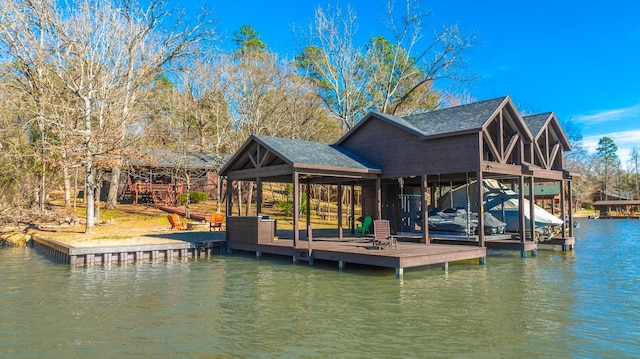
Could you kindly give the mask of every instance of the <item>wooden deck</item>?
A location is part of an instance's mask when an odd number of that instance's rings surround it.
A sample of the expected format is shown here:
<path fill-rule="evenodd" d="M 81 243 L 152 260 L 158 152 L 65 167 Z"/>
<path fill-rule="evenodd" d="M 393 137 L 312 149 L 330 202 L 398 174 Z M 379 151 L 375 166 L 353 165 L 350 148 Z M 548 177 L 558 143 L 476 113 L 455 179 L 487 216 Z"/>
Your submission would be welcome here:
<path fill-rule="evenodd" d="M 436 244 L 427 244 L 398 240 L 398 248 L 377 249 L 372 246 L 371 238 L 367 237 L 346 236 L 340 239 L 335 236 L 327 236 L 326 231 L 323 236 L 318 236 L 315 230 L 311 243 L 306 240 L 299 241 L 297 247 L 293 248 L 293 240 L 288 238 L 286 231 L 278 231 L 279 238 L 270 243 L 227 243 L 228 249 L 254 252 L 258 255 L 264 253 L 277 255 L 290 256 L 296 261 L 304 261 L 323 260 L 337 262 L 340 269 L 347 263 L 351 263 L 391 268 L 396 269 L 396 275 L 402 275 L 404 268 L 416 267 L 441 264 L 445 270 L 449 262 L 473 259 L 478 259 L 481 264 L 486 263 L 486 247 Z"/>
<path fill-rule="evenodd" d="M 120 245 L 114 243 L 76 246 L 35 235 L 31 238 L 34 249 L 44 253 L 59 262 L 73 266 L 92 265 L 114 263 L 123 264 L 135 261 L 148 261 L 206 257 L 210 256 L 215 249 L 224 248 L 225 239 L 217 232 L 184 232 L 180 233 L 168 233 L 157 236 L 159 243 L 151 243 Z M 174 236 L 183 238 L 170 238 Z M 210 236 L 205 233 L 212 233 Z"/>

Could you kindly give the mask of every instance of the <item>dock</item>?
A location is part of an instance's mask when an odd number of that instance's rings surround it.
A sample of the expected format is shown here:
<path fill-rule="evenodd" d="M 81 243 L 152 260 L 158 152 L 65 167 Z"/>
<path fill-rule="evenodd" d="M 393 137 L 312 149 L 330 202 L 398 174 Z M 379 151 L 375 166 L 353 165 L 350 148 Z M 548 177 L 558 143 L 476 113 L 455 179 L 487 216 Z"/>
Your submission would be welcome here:
<path fill-rule="evenodd" d="M 75 245 L 46 238 L 40 235 L 32 235 L 32 245 L 34 249 L 47 255 L 57 261 L 71 266 L 96 265 L 113 263 L 122 264 L 141 261 L 154 261 L 193 258 L 208 257 L 216 253 L 224 253 L 225 239 L 220 233 L 198 232 L 181 232 L 147 236 L 132 244 L 126 241 L 119 245 L 117 241 L 92 243 L 80 245 Z"/>
<path fill-rule="evenodd" d="M 277 231 L 280 236 L 272 241 L 260 243 L 240 241 L 227 242 L 227 249 L 240 251 L 255 252 L 258 258 L 263 254 L 271 254 L 291 257 L 294 262 L 305 261 L 312 265 L 314 260 L 320 260 L 336 262 L 339 269 L 343 269 L 348 263 L 389 268 L 395 269 L 396 277 L 402 277 L 405 268 L 409 268 L 436 265 L 440 264 L 443 270 L 448 269 L 448 262 L 477 259 L 479 264 L 486 264 L 487 247 L 440 244 L 429 244 L 419 243 L 399 237 L 397 249 L 393 248 L 377 249 L 372 246 L 371 237 L 365 236 L 345 236 L 339 239 L 335 230 L 314 230 L 312 240 L 307 239 L 306 231 L 302 231 L 306 240 L 300 240 L 295 248 L 289 231 Z"/>
<path fill-rule="evenodd" d="M 394 269 L 397 277 L 402 277 L 405 268 L 409 268 L 440 265 L 443 270 L 447 270 L 449 262 L 469 260 L 477 260 L 480 265 L 486 264 L 487 249 L 517 250 L 537 254 L 537 243 L 530 241 L 521 242 L 506 235 L 489 236 L 483 247 L 478 246 L 477 238 L 473 236 L 466 240 L 455 236 L 438 235 L 433 237 L 431 244 L 420 243 L 417 236 L 397 235 L 397 248 L 378 249 L 372 246 L 371 236 L 346 235 L 340 238 L 334 229 L 314 230 L 312 238 L 308 238 L 306 231 L 302 231 L 303 237 L 295 247 L 291 230 L 277 230 L 278 235 L 268 242 L 244 241 L 227 242 L 225 232 L 194 231 L 172 232 L 146 235 L 139 244 L 96 243 L 79 246 L 48 239 L 40 235 L 33 235 L 33 247 L 60 262 L 71 266 L 100 265 L 112 263 L 123 264 L 139 261 L 155 261 L 209 257 L 215 254 L 221 255 L 235 251 L 253 252 L 258 257 L 267 254 L 291 257 L 293 262 L 308 262 L 311 266 L 315 260 L 335 262 L 341 271 L 348 263 Z M 573 248 L 574 238 L 564 238 L 540 243 Z"/>
<path fill-rule="evenodd" d="M 535 241 L 531 241 L 529 235 L 526 240 L 522 243 L 518 234 L 495 234 L 495 235 L 485 235 L 485 246 L 489 249 L 516 251 L 520 251 L 523 258 L 527 257 L 530 252 L 533 257 L 537 254 L 537 251 L 541 245 L 545 248 L 559 247 L 563 251 L 573 250 L 575 243 L 575 237 L 556 237 Z M 467 237 L 463 235 L 448 234 L 442 233 L 432 233 L 430 239 L 432 243 L 441 244 L 478 246 L 478 236 L 474 235 Z"/>

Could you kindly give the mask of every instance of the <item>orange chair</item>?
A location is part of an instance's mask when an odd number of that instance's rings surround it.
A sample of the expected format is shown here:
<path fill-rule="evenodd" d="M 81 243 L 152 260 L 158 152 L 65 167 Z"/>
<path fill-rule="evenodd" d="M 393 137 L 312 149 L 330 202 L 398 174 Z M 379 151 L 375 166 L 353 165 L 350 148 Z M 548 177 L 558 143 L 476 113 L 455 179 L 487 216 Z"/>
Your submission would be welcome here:
<path fill-rule="evenodd" d="M 210 231 L 221 231 L 222 225 L 225 219 L 223 215 L 217 213 L 212 215 L 210 223 Z"/>
<path fill-rule="evenodd" d="M 186 221 L 182 221 L 178 215 L 179 214 L 174 213 L 167 216 L 167 217 L 171 225 L 171 229 L 174 230 L 174 229 L 181 230 L 185 230 L 187 229 L 187 225 Z"/>

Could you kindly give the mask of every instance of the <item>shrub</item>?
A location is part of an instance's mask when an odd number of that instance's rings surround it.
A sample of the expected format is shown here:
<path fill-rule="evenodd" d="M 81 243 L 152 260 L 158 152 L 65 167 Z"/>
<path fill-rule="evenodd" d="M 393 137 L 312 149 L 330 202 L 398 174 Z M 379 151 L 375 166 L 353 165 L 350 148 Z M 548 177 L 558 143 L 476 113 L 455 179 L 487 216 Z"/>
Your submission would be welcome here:
<path fill-rule="evenodd" d="M 292 214 L 293 206 L 293 202 L 287 201 L 277 201 L 274 205 L 275 208 L 286 216 L 290 216 Z"/>
<path fill-rule="evenodd" d="M 195 192 L 195 191 L 189 193 L 189 199 L 190 203 L 198 203 L 206 201 L 208 198 L 207 194 L 203 192 Z M 187 195 L 188 194 L 184 193 L 179 196 L 180 203 L 184 205 L 186 202 Z"/>

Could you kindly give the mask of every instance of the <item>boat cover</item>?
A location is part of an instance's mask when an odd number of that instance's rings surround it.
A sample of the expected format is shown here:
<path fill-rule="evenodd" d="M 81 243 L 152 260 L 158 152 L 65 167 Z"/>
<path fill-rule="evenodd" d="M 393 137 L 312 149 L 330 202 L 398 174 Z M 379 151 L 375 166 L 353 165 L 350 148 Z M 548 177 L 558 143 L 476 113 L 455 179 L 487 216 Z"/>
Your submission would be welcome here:
<path fill-rule="evenodd" d="M 519 203 L 518 194 L 498 181 L 493 179 L 485 179 L 483 182 L 483 189 L 484 211 L 490 213 L 499 220 L 506 222 L 506 231 L 517 232 L 519 229 L 518 218 L 518 205 Z M 469 205 L 471 212 L 477 212 L 479 208 L 476 198 L 477 189 L 477 181 L 473 181 L 466 185 L 460 186 L 447 193 L 440 198 L 438 205 L 441 210 L 452 208 L 465 208 Z M 545 227 L 562 225 L 563 221 L 537 205 L 534 205 L 534 210 L 536 230 Z M 528 199 L 524 199 L 525 226 L 529 229 L 530 219 L 530 207 Z M 469 204 L 467 198 L 472 198 Z"/>

